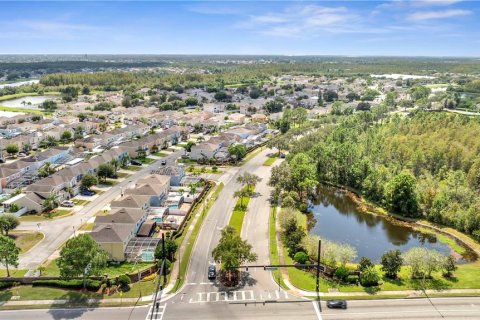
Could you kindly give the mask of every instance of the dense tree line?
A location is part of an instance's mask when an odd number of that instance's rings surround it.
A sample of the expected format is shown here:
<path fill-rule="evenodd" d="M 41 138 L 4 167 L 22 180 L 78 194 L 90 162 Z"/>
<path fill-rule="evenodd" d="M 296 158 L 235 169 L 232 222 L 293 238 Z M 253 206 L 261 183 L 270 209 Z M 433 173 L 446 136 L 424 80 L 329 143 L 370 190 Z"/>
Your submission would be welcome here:
<path fill-rule="evenodd" d="M 271 182 L 276 188 L 287 191 L 295 191 L 301 194 L 309 191 L 313 193 L 312 170 L 314 170 L 316 182 L 324 182 L 347 186 L 358 191 L 366 198 L 383 206 L 392 212 L 408 217 L 423 217 L 434 222 L 453 227 L 480 240 L 480 142 L 480 122 L 477 118 L 441 113 L 428 113 L 420 112 L 411 117 L 394 116 L 388 119 L 378 119 L 373 112 L 363 112 L 347 117 L 343 117 L 339 124 L 326 125 L 318 131 L 308 135 L 294 143 L 287 161 L 273 170 Z M 297 174 L 297 178 L 293 179 L 293 174 L 302 170 L 302 174 Z"/>

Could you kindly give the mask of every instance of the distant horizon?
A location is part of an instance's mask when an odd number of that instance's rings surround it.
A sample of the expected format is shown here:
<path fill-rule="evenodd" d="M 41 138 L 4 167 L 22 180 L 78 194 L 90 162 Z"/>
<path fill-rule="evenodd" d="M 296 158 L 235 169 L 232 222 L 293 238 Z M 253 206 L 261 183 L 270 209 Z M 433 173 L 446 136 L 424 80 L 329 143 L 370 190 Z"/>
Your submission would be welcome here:
<path fill-rule="evenodd" d="M 303 56 L 317 55 L 338 56 L 480 57 L 480 2 L 456 0 L 384 0 L 380 1 L 155 1 L 66 1 L 54 2 L 34 1 L 0 2 L 0 8 L 7 19 L 0 20 L 0 37 L 2 54 L 98 54 L 141 54 L 145 52 L 170 55 L 184 54 L 189 55 L 270 55 Z"/>
<path fill-rule="evenodd" d="M 191 54 L 181 53 L 0 53 L 0 57 L 3 56 L 86 56 L 84 55 L 91 56 L 179 56 L 200 57 L 204 56 L 221 57 L 331 57 L 354 58 L 364 57 L 371 58 L 379 57 L 380 58 L 453 58 L 476 59 L 480 59 L 480 56 L 470 56 L 440 55 L 436 56 L 432 55 L 392 55 L 368 54 L 360 55 L 352 54 L 348 55 L 344 54 L 274 54 L 276 53 L 268 54 L 247 54 L 249 53 L 242 54 L 224 53 L 226 54 L 202 53 L 195 53 Z"/>

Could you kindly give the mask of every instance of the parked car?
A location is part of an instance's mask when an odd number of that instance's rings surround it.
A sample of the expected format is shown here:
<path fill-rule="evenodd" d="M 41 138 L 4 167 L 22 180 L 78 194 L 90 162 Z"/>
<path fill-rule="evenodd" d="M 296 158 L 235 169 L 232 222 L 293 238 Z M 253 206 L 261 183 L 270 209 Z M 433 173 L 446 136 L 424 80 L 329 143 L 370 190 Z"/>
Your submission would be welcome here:
<path fill-rule="evenodd" d="M 167 164 L 166 160 L 161 160 L 161 165 L 163 166 Z"/>
<path fill-rule="evenodd" d="M 216 269 L 215 265 L 209 265 L 208 270 L 208 279 L 211 280 L 215 280 L 216 278 Z"/>
<path fill-rule="evenodd" d="M 180 157 L 183 159 L 188 159 L 191 157 L 187 154 L 184 154 Z"/>
<path fill-rule="evenodd" d="M 132 159 L 131 161 L 130 159 L 130 163 L 133 165 L 138 166 L 142 166 L 142 163 L 136 160 Z"/>
<path fill-rule="evenodd" d="M 26 157 L 27 155 L 25 153 L 21 152 L 19 154 L 18 152 L 18 157 Z"/>
<path fill-rule="evenodd" d="M 61 206 L 66 207 L 74 207 L 75 204 L 72 201 L 66 200 L 61 202 Z"/>
<path fill-rule="evenodd" d="M 332 308 L 347 309 L 347 301 L 345 300 L 328 300 L 327 302 L 327 306 L 328 308 Z"/>
<path fill-rule="evenodd" d="M 81 193 L 81 195 L 86 196 L 91 196 L 95 195 L 95 192 L 90 190 L 82 190 Z"/>
<path fill-rule="evenodd" d="M 287 156 L 283 153 L 281 153 L 280 155 L 280 159 L 281 157 L 282 159 L 286 157 Z"/>

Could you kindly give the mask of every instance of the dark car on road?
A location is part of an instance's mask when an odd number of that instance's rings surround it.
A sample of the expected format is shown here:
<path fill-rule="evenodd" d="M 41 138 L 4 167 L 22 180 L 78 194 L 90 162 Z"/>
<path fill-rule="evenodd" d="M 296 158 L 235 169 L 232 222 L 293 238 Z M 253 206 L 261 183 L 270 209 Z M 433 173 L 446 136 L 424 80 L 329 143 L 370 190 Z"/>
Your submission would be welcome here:
<path fill-rule="evenodd" d="M 347 301 L 345 300 L 331 300 L 327 301 L 327 306 L 328 308 L 332 308 L 347 309 Z"/>
<path fill-rule="evenodd" d="M 161 164 L 162 166 L 167 164 L 166 160 L 161 160 Z"/>
<path fill-rule="evenodd" d="M 209 280 L 213 280 L 216 279 L 216 267 L 214 265 L 210 265 L 208 268 L 208 278 Z"/>

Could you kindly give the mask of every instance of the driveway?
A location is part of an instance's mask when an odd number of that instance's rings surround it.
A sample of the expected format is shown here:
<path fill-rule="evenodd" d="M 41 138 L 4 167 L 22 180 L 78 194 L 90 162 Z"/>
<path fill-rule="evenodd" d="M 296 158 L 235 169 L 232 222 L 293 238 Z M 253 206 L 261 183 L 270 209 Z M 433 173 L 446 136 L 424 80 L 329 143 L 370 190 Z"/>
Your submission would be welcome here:
<path fill-rule="evenodd" d="M 161 160 L 157 160 L 151 164 L 142 168 L 142 170 L 136 172 L 125 180 L 110 188 L 91 202 L 71 216 L 57 219 L 38 222 L 22 222 L 18 229 L 25 230 L 37 230 L 45 233 L 45 238 L 32 250 L 20 256 L 18 269 L 34 270 L 54 254 L 56 250 L 78 230 L 84 223 L 116 198 L 120 196 L 121 191 L 134 185 L 136 181 L 145 177 L 150 174 L 151 170 L 159 166 Z M 167 164 L 174 164 L 176 159 L 182 154 L 182 151 L 177 151 L 167 156 L 163 159 L 167 160 Z"/>

